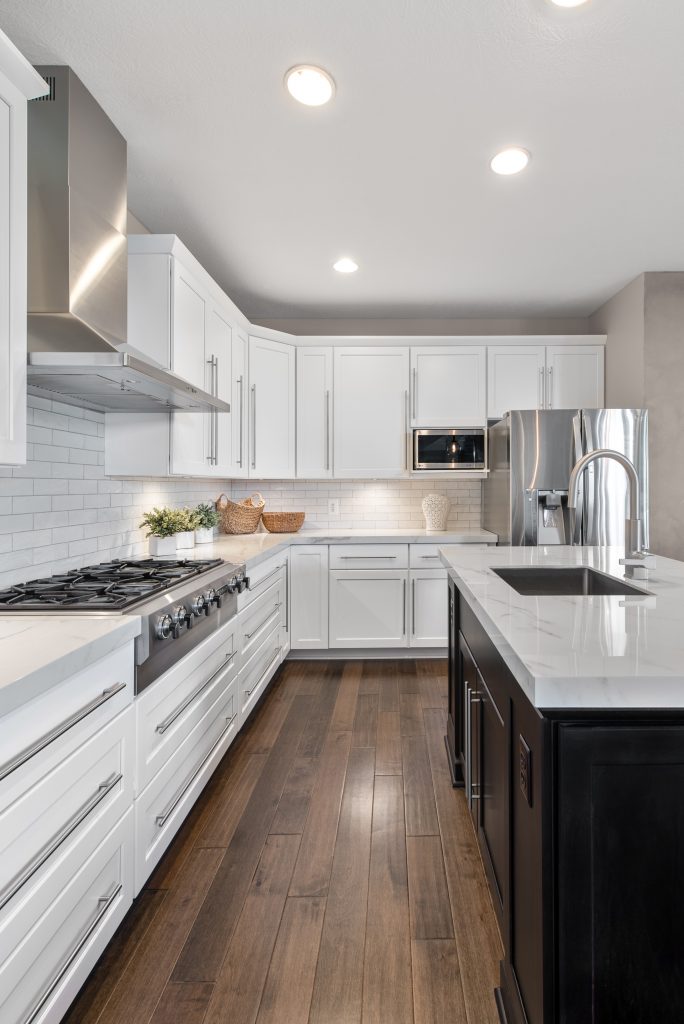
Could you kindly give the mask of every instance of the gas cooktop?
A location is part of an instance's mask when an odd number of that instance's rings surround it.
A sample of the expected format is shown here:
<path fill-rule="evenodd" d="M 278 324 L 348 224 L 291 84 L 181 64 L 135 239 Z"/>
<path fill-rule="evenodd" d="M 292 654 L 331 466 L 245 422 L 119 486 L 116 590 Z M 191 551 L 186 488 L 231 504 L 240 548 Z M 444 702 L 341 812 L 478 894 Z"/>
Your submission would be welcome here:
<path fill-rule="evenodd" d="M 130 608 L 156 594 L 160 594 L 207 571 L 223 564 L 223 559 L 191 560 L 165 560 L 148 558 L 139 560 L 118 560 L 89 566 L 63 574 L 19 584 L 0 591 L 0 612 L 21 611 L 119 611 Z"/>

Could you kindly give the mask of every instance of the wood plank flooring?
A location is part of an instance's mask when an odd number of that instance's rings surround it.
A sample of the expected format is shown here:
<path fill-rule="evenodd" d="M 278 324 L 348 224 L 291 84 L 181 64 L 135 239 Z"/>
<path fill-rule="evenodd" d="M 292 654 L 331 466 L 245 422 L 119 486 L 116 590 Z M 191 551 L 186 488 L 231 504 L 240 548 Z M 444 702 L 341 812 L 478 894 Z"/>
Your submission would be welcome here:
<path fill-rule="evenodd" d="M 230 749 L 65 1018 L 67 1024 L 499 1024 L 493 995 L 502 951 L 480 857 L 462 792 L 451 787 L 443 741 L 446 722 L 446 662 L 426 659 L 421 661 L 286 662 L 262 703 Z"/>

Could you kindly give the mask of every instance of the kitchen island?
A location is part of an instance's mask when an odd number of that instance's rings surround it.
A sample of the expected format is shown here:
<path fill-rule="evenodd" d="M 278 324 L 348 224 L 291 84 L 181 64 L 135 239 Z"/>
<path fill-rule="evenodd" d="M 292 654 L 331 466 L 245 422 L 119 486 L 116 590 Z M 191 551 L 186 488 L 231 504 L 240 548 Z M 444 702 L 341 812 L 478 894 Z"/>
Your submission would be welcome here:
<path fill-rule="evenodd" d="M 497 998 L 501 1018 L 512 1024 L 606 1024 L 629 1020 L 641 1023 L 684 1019 L 684 894 L 684 564 L 660 558 L 648 581 L 624 581 L 619 549 L 550 547 L 470 549 L 443 547 L 440 555 L 449 575 L 449 715 L 447 748 L 454 784 L 463 786 L 480 846 L 505 949 Z M 561 595 L 520 593 L 496 573 L 519 567 L 536 573 L 549 568 L 596 571 L 599 584 L 609 577 L 644 590 L 621 594 Z"/>

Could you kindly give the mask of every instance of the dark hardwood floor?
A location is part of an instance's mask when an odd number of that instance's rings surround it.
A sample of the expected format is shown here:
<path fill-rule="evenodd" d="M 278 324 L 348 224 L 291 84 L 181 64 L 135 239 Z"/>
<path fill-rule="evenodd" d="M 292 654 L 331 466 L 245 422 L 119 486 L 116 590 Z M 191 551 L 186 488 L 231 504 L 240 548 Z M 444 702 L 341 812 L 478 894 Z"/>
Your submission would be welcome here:
<path fill-rule="evenodd" d="M 405 1024 L 498 1024 L 494 995 L 502 949 L 477 847 L 462 792 L 451 787 L 443 740 L 446 714 L 446 662 L 426 661 L 286 662 L 252 719 L 226 755 L 166 855 L 146 885 L 67 1016 L 68 1024 Z"/>

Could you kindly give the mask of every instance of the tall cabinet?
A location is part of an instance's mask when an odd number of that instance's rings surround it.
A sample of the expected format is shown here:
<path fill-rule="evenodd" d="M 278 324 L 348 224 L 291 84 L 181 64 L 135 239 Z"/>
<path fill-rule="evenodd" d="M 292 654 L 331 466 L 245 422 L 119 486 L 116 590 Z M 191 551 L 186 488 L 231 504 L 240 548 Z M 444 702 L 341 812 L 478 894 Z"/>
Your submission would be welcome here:
<path fill-rule="evenodd" d="M 18 465 L 26 462 L 26 381 L 27 253 L 27 100 L 43 95 L 49 90 L 46 83 L 23 57 L 6 36 L 0 31 L 0 455 L 0 464 Z"/>

